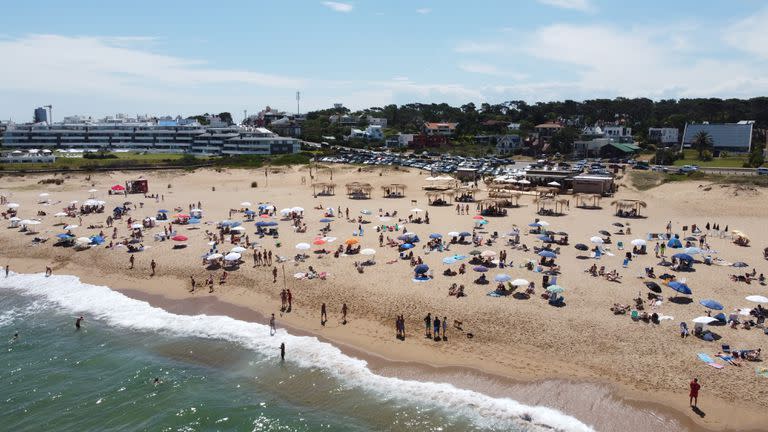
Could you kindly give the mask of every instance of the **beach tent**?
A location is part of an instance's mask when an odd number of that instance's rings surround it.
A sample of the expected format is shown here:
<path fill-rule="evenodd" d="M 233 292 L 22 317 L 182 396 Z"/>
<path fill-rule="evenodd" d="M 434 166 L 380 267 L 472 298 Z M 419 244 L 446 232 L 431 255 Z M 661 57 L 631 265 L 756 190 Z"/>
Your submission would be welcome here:
<path fill-rule="evenodd" d="M 474 271 L 483 273 L 488 271 L 489 270 L 487 267 L 480 265 L 473 267 L 473 269 Z"/>
<path fill-rule="evenodd" d="M 671 248 L 682 248 L 683 246 L 681 242 L 678 238 L 672 238 L 667 242 L 667 246 Z"/>

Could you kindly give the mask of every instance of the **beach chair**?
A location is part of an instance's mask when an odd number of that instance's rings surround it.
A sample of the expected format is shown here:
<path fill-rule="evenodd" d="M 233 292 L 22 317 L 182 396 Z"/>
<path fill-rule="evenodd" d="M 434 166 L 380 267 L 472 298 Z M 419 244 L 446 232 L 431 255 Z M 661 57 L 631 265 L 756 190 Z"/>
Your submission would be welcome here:
<path fill-rule="evenodd" d="M 617 248 L 618 250 L 622 250 L 624 249 L 624 245 L 622 241 L 618 241 L 620 242 L 617 242 Z"/>
<path fill-rule="evenodd" d="M 632 320 L 636 321 L 639 320 L 639 314 L 638 310 L 632 310 L 630 315 Z"/>

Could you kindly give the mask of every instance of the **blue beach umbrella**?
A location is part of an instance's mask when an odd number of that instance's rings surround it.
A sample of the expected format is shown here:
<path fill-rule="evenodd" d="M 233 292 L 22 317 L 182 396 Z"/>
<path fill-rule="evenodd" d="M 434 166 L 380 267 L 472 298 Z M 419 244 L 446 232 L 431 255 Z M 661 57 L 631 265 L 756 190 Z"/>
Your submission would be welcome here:
<path fill-rule="evenodd" d="M 333 219 L 327 218 L 323 218 L 319 220 L 322 223 L 329 223 L 334 221 Z"/>
<path fill-rule="evenodd" d="M 691 262 L 693 261 L 693 257 L 690 255 L 683 253 L 677 253 L 679 254 L 675 254 L 671 257 L 682 261 Z"/>
<path fill-rule="evenodd" d="M 188 221 L 189 224 L 198 224 L 202 221 L 198 218 L 190 218 Z"/>
<path fill-rule="evenodd" d="M 667 242 L 667 246 L 671 248 L 682 248 L 682 244 L 679 239 L 676 238 L 672 238 Z"/>
<path fill-rule="evenodd" d="M 271 221 L 259 221 L 261 222 L 257 222 L 256 225 L 258 227 L 266 227 L 277 226 L 278 224 L 277 222 Z"/>
<path fill-rule="evenodd" d="M 550 258 L 556 258 L 557 256 L 557 254 L 552 251 L 544 250 L 542 250 L 542 251 L 538 253 L 538 255 L 543 257 Z"/>
<path fill-rule="evenodd" d="M 74 238 L 74 236 L 71 236 L 65 233 L 61 233 L 63 234 L 58 234 L 56 237 L 64 240 Z"/>
<path fill-rule="evenodd" d="M 682 294 L 690 295 L 692 292 L 690 288 L 685 284 L 677 281 L 673 281 L 668 284 L 669 287 L 674 290 Z"/>
<path fill-rule="evenodd" d="M 425 264 L 421 264 L 414 267 L 414 272 L 417 274 L 422 274 L 426 273 L 429 269 L 429 266 Z"/>
<path fill-rule="evenodd" d="M 537 239 L 541 240 L 541 241 L 549 243 L 554 242 L 554 240 L 552 237 L 545 235 L 541 235 L 537 236 Z"/>
<path fill-rule="evenodd" d="M 700 304 L 708 308 L 708 309 L 719 310 L 723 310 L 724 306 L 715 300 L 711 299 L 704 299 L 700 301 Z"/>
<path fill-rule="evenodd" d="M 539 223 L 536 222 L 528 224 L 529 227 L 540 227 L 541 225 Z"/>
<path fill-rule="evenodd" d="M 165 209 L 162 209 L 158 210 L 158 213 L 168 213 L 169 211 Z"/>
<path fill-rule="evenodd" d="M 512 279 L 510 275 L 502 273 L 495 276 L 494 279 L 497 282 L 506 282 L 511 280 Z"/>
<path fill-rule="evenodd" d="M 479 266 L 472 267 L 474 271 L 483 273 L 488 271 L 489 270 L 487 267 L 479 265 Z"/>
<path fill-rule="evenodd" d="M 471 236 L 472 234 L 466 231 L 462 231 L 464 232 L 459 233 L 459 236 L 462 237 Z"/>
<path fill-rule="evenodd" d="M 401 249 L 410 249 L 414 247 L 414 245 L 409 243 L 405 243 L 400 246 Z"/>
<path fill-rule="evenodd" d="M 439 239 L 443 237 L 441 234 L 437 233 L 433 233 L 428 236 L 432 239 Z"/>

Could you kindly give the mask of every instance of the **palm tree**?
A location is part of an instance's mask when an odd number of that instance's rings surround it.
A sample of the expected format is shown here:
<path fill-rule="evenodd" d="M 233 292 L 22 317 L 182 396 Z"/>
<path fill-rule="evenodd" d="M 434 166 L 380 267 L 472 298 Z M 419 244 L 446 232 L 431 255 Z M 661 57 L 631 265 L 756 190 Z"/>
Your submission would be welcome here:
<path fill-rule="evenodd" d="M 708 133 L 704 131 L 699 131 L 694 137 L 692 142 L 692 146 L 698 153 L 699 159 L 702 159 L 704 151 L 712 150 L 713 146 L 713 141 L 711 137 Z"/>

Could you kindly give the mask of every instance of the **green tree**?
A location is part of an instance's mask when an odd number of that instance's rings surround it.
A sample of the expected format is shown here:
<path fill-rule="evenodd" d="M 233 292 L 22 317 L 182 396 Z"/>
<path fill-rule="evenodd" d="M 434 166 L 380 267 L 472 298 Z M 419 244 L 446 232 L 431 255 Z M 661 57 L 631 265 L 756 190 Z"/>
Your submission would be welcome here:
<path fill-rule="evenodd" d="M 698 152 L 698 156 L 700 160 L 702 159 L 705 151 L 711 151 L 713 147 L 713 142 L 711 136 L 707 132 L 701 131 L 694 136 L 692 144 L 692 148 Z"/>

